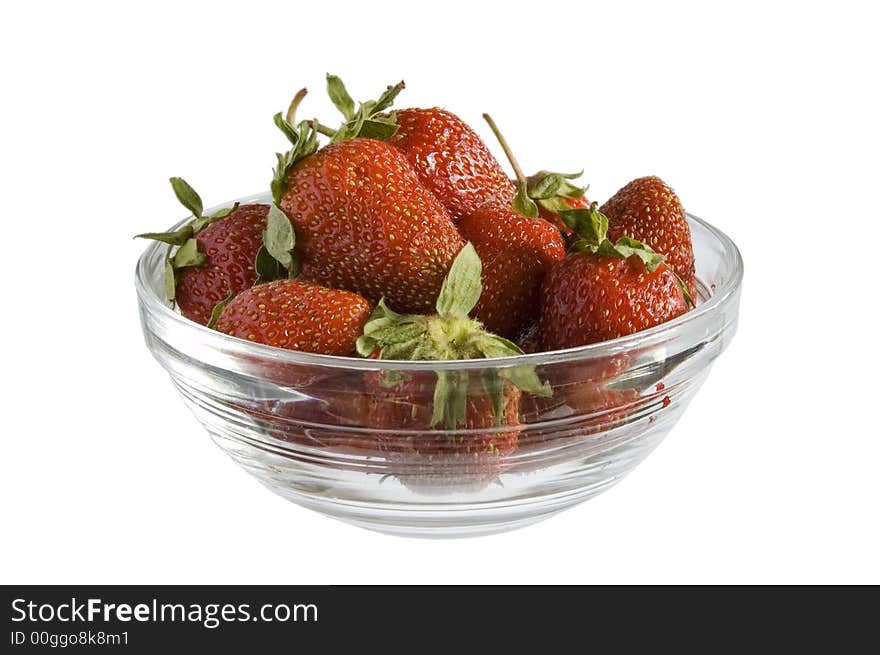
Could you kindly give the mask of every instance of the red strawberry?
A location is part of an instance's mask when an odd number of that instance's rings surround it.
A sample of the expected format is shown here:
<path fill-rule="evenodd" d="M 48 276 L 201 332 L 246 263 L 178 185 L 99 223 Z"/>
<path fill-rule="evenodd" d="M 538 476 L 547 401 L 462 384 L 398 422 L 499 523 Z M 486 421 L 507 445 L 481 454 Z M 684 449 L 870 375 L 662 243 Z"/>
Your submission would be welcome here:
<path fill-rule="evenodd" d="M 424 185 L 433 192 L 456 220 L 469 215 L 488 200 L 512 195 L 513 187 L 497 161 L 477 134 L 455 114 L 439 108 L 421 109 L 402 109 L 395 113 L 398 129 L 388 141 L 404 153 Z"/>
<path fill-rule="evenodd" d="M 483 292 L 472 314 L 490 331 L 508 338 L 514 338 L 531 322 L 537 319 L 540 285 L 551 264 L 565 258 L 565 244 L 558 230 L 546 221 L 519 215 L 511 207 L 490 201 L 457 223 L 460 234 L 473 244 L 482 261 L 482 276 Z"/>
<path fill-rule="evenodd" d="M 463 242 L 444 207 L 421 183 L 403 155 L 389 144 L 371 139 L 357 138 L 327 145 L 315 154 L 301 159 L 285 172 L 279 205 L 293 223 L 297 234 L 297 250 L 301 257 L 301 276 L 327 286 L 358 292 L 374 302 L 385 296 L 390 305 L 401 311 L 414 312 L 429 310 L 436 300 L 444 277 Z"/>
<path fill-rule="evenodd" d="M 368 374 L 368 414 L 370 426 L 381 430 L 376 436 L 388 463 L 388 470 L 410 489 L 422 493 L 436 494 L 448 491 L 475 490 L 486 486 L 507 468 L 506 457 L 515 451 L 521 426 L 518 420 L 518 410 L 521 391 L 508 382 L 504 382 L 501 414 L 497 420 L 492 398 L 481 388 L 478 380 L 462 391 L 466 396 L 466 419 L 457 432 L 432 430 L 433 405 L 436 381 L 434 373 L 416 372 L 392 387 L 380 372 Z"/>
<path fill-rule="evenodd" d="M 595 209 L 595 204 L 588 210 L 573 210 L 565 214 L 566 221 L 584 238 L 576 246 L 575 252 L 553 266 L 542 284 L 540 327 L 542 345 L 548 350 L 564 349 L 612 339 L 658 325 L 687 311 L 687 303 L 680 282 L 671 269 L 663 263 L 664 257 L 638 241 L 624 238 L 613 244 L 606 238 L 608 219 Z"/>
<path fill-rule="evenodd" d="M 214 309 L 221 301 L 252 286 L 258 277 L 255 268 L 256 255 L 263 244 L 262 236 L 267 224 L 268 205 L 257 204 L 236 206 L 206 216 L 202 216 L 202 201 L 196 192 L 181 178 L 170 178 L 178 199 L 194 214 L 194 219 L 182 229 L 172 233 L 146 233 L 138 236 L 159 240 L 180 247 L 166 262 L 166 289 L 169 300 L 175 300 L 184 316 L 204 325 L 209 323 Z"/>
<path fill-rule="evenodd" d="M 234 295 L 252 286 L 257 278 L 254 265 L 256 255 L 262 245 L 262 235 L 266 225 L 266 217 L 269 209 L 269 205 L 243 205 L 226 218 L 205 228 L 195 236 L 199 251 L 205 253 L 207 260 L 202 266 L 183 268 L 177 279 L 176 301 L 184 316 L 203 324 L 209 323 L 213 308 L 230 294 Z"/>
<path fill-rule="evenodd" d="M 633 180 L 622 188 L 599 209 L 609 218 L 608 238 L 614 240 L 624 236 L 644 242 L 657 252 L 666 255 L 666 264 L 682 278 L 692 298 L 696 300 L 695 268 L 690 229 L 683 207 L 675 192 L 658 177 L 650 176 Z"/>
<path fill-rule="evenodd" d="M 482 486 L 499 473 L 500 458 L 512 450 L 519 427 L 517 419 L 520 390 L 540 395 L 550 395 L 551 391 L 538 377 L 533 367 L 519 366 L 509 368 L 478 370 L 459 369 L 407 372 L 388 371 L 371 376 L 371 426 L 382 429 L 385 450 L 399 457 L 391 457 L 395 475 L 413 474 L 416 479 L 429 478 L 429 487 L 442 480 L 466 478 Z M 445 280 L 436 304 L 437 313 L 430 315 L 402 315 L 392 311 L 382 302 L 376 307 L 357 345 L 360 354 L 385 359 L 420 360 L 477 359 L 520 355 L 522 351 L 512 342 L 486 331 L 480 323 L 467 317 L 482 293 L 480 260 L 472 244 L 467 244 L 457 256 Z M 460 434 L 460 428 L 487 431 Z"/>
<path fill-rule="evenodd" d="M 347 356 L 355 354 L 356 343 L 371 312 L 371 305 L 366 299 L 354 293 L 332 289 L 298 279 L 281 279 L 262 284 L 244 291 L 231 300 L 222 310 L 216 324 L 216 330 L 236 337 L 276 347 L 328 355 Z"/>

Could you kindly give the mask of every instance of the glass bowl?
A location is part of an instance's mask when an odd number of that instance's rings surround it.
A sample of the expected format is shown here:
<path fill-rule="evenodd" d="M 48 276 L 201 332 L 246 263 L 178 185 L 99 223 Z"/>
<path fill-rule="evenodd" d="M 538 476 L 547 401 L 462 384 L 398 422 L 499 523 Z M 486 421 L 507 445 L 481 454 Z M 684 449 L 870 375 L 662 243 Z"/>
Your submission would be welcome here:
<path fill-rule="evenodd" d="M 145 341 L 199 421 L 222 449 L 272 491 L 300 505 L 365 528 L 407 536 L 450 537 L 495 533 L 528 525 L 595 496 L 618 482 L 655 448 L 674 425 L 706 377 L 715 358 L 724 350 L 736 331 L 743 263 L 735 244 L 719 230 L 689 214 L 695 253 L 699 295 L 695 309 L 663 325 L 615 340 L 567 350 L 496 359 L 441 362 L 400 362 L 318 355 L 273 348 L 230 337 L 187 320 L 164 301 L 162 244 L 151 244 L 140 257 L 135 275 Z M 438 372 L 446 372 L 468 395 L 468 411 L 486 411 L 482 378 L 494 370 L 530 366 L 554 388 L 550 399 L 524 395 L 508 402 L 502 423 L 457 430 L 431 429 L 432 391 Z M 239 200 L 243 202 L 271 202 L 268 193 Z"/>

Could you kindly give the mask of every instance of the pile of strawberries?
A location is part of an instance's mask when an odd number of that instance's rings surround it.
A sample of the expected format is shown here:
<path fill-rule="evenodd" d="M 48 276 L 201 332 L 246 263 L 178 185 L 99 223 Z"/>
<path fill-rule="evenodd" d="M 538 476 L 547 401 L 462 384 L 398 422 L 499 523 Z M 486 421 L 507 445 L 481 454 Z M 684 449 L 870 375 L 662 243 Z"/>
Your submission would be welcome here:
<path fill-rule="evenodd" d="M 689 228 L 681 203 L 671 188 L 655 176 L 632 180 L 600 208 L 587 200 L 574 175 L 546 172 L 525 176 L 491 117 L 485 116 L 515 171 L 514 180 L 507 175 L 479 136 L 455 114 L 440 108 L 390 110 L 404 83 L 391 86 L 376 100 L 355 104 L 338 77 L 328 75 L 328 93 L 344 118 L 337 129 L 312 119 L 296 122 L 295 115 L 306 90 L 298 93 L 285 116 L 275 115 L 275 122 L 291 143 L 289 151 L 278 155 L 271 187 L 274 204 L 237 205 L 205 216 L 199 195 L 180 178 L 171 178 L 176 195 L 195 217 L 180 231 L 139 235 L 167 242 L 166 293 L 187 318 L 233 336 L 272 346 L 327 355 L 423 360 L 488 358 L 575 347 L 619 337 L 665 322 L 687 311 L 696 297 L 694 259 Z M 521 392 L 545 399 L 553 392 L 529 367 L 515 367 L 482 384 L 483 393 L 456 392 L 470 383 L 445 372 L 430 380 L 374 381 L 371 407 L 356 407 L 360 415 L 401 413 L 394 427 L 519 425 Z M 516 430 L 467 445 L 465 452 L 509 453 L 516 445 Z M 432 407 L 430 416 L 417 416 L 416 407 Z M 440 447 L 421 445 L 420 455 Z"/>

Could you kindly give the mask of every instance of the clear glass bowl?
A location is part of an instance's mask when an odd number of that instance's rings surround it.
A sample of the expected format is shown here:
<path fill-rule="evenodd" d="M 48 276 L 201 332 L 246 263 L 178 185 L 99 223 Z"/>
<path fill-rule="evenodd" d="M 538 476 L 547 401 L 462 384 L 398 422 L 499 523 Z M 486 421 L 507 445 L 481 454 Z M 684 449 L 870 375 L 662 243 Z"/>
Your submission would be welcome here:
<path fill-rule="evenodd" d="M 579 348 L 500 359 L 445 362 L 400 362 L 326 356 L 271 348 L 224 335 L 183 318 L 163 300 L 163 245 L 149 245 L 136 268 L 136 285 L 145 340 L 191 410 L 221 448 L 271 490 L 300 505 L 365 528 L 410 536 L 445 537 L 494 533 L 528 525 L 592 497 L 617 483 L 654 449 L 674 425 L 709 372 L 711 363 L 725 349 L 736 330 L 743 264 L 734 242 L 709 224 L 689 214 L 695 252 L 699 299 L 695 309 L 666 324 L 623 338 Z M 430 412 L 435 371 L 469 372 L 468 394 L 483 394 L 479 379 L 485 370 L 530 365 L 555 388 L 551 399 L 522 396 L 517 414 L 498 427 L 475 430 L 424 430 Z M 489 438 L 506 445 L 494 453 L 474 454 L 472 443 Z M 403 379 L 406 389 L 423 389 L 412 394 L 394 393 L 393 382 Z M 243 202 L 269 202 L 268 194 L 239 199 Z"/>

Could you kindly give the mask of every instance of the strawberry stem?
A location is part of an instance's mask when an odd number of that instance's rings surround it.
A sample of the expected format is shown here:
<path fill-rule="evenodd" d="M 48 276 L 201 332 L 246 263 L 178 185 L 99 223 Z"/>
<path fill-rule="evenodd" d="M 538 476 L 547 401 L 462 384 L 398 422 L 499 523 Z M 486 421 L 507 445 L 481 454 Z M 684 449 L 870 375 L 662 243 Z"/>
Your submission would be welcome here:
<path fill-rule="evenodd" d="M 507 142 L 494 121 L 488 113 L 484 113 L 483 117 L 489 125 L 497 139 L 513 169 L 517 180 L 519 184 L 525 186 L 527 183 L 527 179 Z"/>
<path fill-rule="evenodd" d="M 528 181 L 506 141 L 494 121 L 488 113 L 484 113 L 483 117 L 489 125 L 499 142 L 514 170 L 517 182 L 517 193 L 512 202 L 512 206 L 513 210 L 521 215 L 532 218 L 538 218 L 539 214 L 539 210 L 533 199 L 529 196 L 528 185 Z"/>
<path fill-rule="evenodd" d="M 337 131 L 321 123 L 317 119 L 307 120 L 307 125 L 320 134 L 333 138 L 331 137 L 335 136 Z"/>
<path fill-rule="evenodd" d="M 290 104 L 285 117 L 287 122 L 292 125 L 295 125 L 295 118 L 298 107 L 307 94 L 307 88 L 301 88 L 295 95 Z"/>

